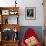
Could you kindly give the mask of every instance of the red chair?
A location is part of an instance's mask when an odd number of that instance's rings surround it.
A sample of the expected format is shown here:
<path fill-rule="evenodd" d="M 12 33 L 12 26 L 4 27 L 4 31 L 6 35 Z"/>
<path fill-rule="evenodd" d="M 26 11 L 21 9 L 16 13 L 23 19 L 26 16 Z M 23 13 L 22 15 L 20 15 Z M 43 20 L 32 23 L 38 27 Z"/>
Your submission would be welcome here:
<path fill-rule="evenodd" d="M 25 40 L 33 36 L 37 39 L 37 35 L 36 34 L 32 28 L 28 28 L 25 33 L 23 38 L 22 39 L 21 46 L 27 46 L 27 43 L 26 45 Z M 41 46 L 41 45 L 38 40 L 36 41 L 38 41 L 36 45 L 34 46 Z"/>

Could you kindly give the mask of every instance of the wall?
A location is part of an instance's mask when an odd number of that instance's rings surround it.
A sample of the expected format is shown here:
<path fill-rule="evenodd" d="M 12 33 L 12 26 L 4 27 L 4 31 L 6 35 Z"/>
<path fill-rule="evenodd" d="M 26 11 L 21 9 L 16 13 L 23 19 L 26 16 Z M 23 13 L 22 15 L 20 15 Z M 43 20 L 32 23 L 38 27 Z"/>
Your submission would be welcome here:
<path fill-rule="evenodd" d="M 19 16 L 20 14 L 19 19 L 19 24 L 22 26 L 43 26 L 44 22 L 43 24 L 43 11 L 42 0 L 37 0 L 39 1 L 35 0 L 20 0 L 22 1 L 18 0 L 17 0 L 19 8 L 20 8 L 19 11 Z M 25 20 L 25 7 L 35 7 L 36 9 L 36 20 Z M 0 6 L 4 7 L 5 5 L 5 7 L 9 6 L 7 7 L 11 6 L 15 6 L 15 5 L 14 1 L 16 0 L 8 0 L 10 1 L 6 0 L 0 0 Z M 12 17 L 11 16 L 11 18 L 12 18 Z M 9 20 L 10 20 L 10 19 L 9 18 Z"/>
<path fill-rule="evenodd" d="M 46 30 L 46 0 L 44 0 L 43 4 L 44 3 L 43 7 L 44 5 L 44 25 Z"/>
<path fill-rule="evenodd" d="M 21 2 L 20 0 L 21 4 L 20 8 L 21 6 L 20 11 L 20 16 L 19 21 L 20 20 L 19 22 L 21 22 L 19 24 L 23 26 L 43 26 L 43 11 L 42 0 L 37 0 L 39 1 L 35 0 L 30 0 L 32 1 L 28 0 L 24 0 L 26 1 L 21 0 Z M 25 20 L 25 7 L 36 7 L 36 20 Z M 21 21 L 20 19 L 20 18 L 21 18 Z M 23 2 L 22 3 L 22 1 L 23 1 Z"/>

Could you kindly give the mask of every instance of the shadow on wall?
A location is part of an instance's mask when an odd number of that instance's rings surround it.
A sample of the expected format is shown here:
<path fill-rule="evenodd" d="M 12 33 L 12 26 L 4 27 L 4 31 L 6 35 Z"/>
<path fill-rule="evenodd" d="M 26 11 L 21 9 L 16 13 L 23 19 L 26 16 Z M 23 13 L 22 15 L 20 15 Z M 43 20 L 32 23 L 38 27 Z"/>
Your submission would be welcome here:
<path fill-rule="evenodd" d="M 41 26 L 21 26 L 20 28 L 19 37 L 20 43 L 22 39 L 26 30 L 29 28 L 31 28 L 35 31 L 40 42 L 43 43 L 43 31 Z"/>

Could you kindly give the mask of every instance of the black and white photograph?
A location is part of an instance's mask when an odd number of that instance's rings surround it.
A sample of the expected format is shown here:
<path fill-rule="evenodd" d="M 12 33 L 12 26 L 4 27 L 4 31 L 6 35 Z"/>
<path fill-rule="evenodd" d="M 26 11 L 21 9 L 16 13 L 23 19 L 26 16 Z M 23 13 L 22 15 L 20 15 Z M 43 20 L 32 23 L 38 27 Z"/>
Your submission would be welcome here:
<path fill-rule="evenodd" d="M 26 17 L 25 15 L 26 19 L 32 19 L 32 20 L 36 19 L 36 8 L 34 7 L 27 7 L 26 6 L 25 11 Z"/>

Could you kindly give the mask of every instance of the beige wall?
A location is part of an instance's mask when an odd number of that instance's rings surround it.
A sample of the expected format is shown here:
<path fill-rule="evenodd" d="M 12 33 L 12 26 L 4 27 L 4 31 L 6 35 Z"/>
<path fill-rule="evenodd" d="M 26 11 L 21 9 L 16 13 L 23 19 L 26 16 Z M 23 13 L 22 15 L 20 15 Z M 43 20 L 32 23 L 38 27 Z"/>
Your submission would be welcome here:
<path fill-rule="evenodd" d="M 46 28 L 46 0 L 43 1 L 44 11 L 44 25 Z"/>
<path fill-rule="evenodd" d="M 43 4 L 44 12 L 44 38 L 45 46 L 46 46 L 46 0 L 43 0 Z"/>

